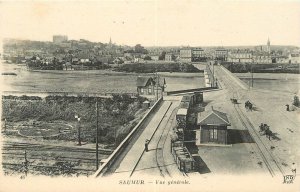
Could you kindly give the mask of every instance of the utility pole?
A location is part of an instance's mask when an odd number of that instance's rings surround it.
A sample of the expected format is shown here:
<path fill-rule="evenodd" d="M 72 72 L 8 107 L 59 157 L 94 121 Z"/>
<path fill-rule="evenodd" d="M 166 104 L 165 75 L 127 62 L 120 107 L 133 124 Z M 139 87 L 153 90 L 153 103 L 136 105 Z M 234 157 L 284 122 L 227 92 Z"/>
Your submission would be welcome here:
<path fill-rule="evenodd" d="M 116 140 L 117 142 L 116 136 L 117 138 L 116 129 L 116 125 L 114 128 L 114 146 L 116 150 L 117 145 Z"/>
<path fill-rule="evenodd" d="M 99 129 L 98 122 L 99 111 L 98 108 L 98 96 L 96 99 L 96 168 L 98 171 L 99 165 L 98 150 L 98 141 L 99 143 L 98 138 Z"/>
<path fill-rule="evenodd" d="M 252 89 L 253 87 L 253 82 L 254 84 L 253 75 L 253 68 L 252 67 L 253 65 L 251 63 L 251 72 L 252 84 Z"/>
<path fill-rule="evenodd" d="M 6 131 L 7 121 L 5 117 L 4 122 L 4 134 Z"/>
<path fill-rule="evenodd" d="M 156 102 L 158 99 L 158 85 L 159 81 L 158 77 L 158 73 L 156 71 Z"/>
<path fill-rule="evenodd" d="M 28 172 L 28 163 L 29 163 L 27 159 L 27 153 L 25 149 L 24 156 L 25 162 L 24 162 L 25 176 L 27 176 Z"/>
<path fill-rule="evenodd" d="M 213 66 L 212 75 L 213 79 L 211 80 L 213 80 L 212 85 L 213 88 L 214 84 L 214 63 L 216 62 L 213 62 L 212 68 Z"/>
<path fill-rule="evenodd" d="M 81 146 L 81 134 L 80 121 L 80 117 L 77 115 L 75 115 L 75 117 L 78 121 L 78 125 L 77 123 L 78 129 L 78 145 Z"/>

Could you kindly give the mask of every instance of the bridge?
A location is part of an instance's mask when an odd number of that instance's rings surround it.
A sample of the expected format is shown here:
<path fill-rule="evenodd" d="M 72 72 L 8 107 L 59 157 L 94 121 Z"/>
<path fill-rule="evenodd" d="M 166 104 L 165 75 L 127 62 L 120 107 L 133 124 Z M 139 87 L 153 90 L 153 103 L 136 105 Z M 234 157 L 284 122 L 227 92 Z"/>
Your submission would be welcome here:
<path fill-rule="evenodd" d="M 102 164 L 93 177 L 100 177 L 114 175 L 114 176 L 139 178 L 143 175 L 147 175 L 160 176 L 164 178 L 169 178 L 174 176 L 179 177 L 186 177 L 187 174 L 179 170 L 173 157 L 170 150 L 170 137 L 171 131 L 176 122 L 175 117 L 181 98 L 180 94 L 179 96 L 165 96 L 161 98 L 153 105 L 149 111 L 139 123 L 109 157 Z M 251 99 L 250 89 L 249 86 L 221 65 L 211 65 L 207 64 L 207 70 L 210 77 L 210 81 L 218 82 L 220 89 L 224 91 L 222 93 L 229 103 L 230 98 L 234 97 L 238 100 L 238 104 L 231 104 L 233 109 L 232 116 L 236 117 L 245 130 L 249 133 L 254 142 L 249 144 L 253 151 L 266 167 L 262 169 L 269 173 L 272 177 L 286 174 L 287 168 L 282 166 L 278 157 L 271 151 L 272 144 L 265 139 L 261 137 L 257 128 L 257 122 L 253 123 L 245 110 L 240 104 Z M 146 138 L 150 140 L 149 145 L 149 151 L 146 153 L 144 146 Z"/>

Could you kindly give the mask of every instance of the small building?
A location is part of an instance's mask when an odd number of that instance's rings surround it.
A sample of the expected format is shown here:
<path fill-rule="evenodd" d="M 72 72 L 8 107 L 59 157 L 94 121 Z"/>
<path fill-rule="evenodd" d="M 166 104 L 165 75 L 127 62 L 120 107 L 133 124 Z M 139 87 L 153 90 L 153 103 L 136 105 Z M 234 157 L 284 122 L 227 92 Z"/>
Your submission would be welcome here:
<path fill-rule="evenodd" d="M 139 95 L 155 95 L 155 82 L 152 77 L 144 77 L 138 76 L 137 81 L 137 91 Z"/>
<path fill-rule="evenodd" d="M 151 60 L 156 61 L 160 60 L 159 59 L 159 55 L 150 55 Z"/>
<path fill-rule="evenodd" d="M 174 59 L 174 55 L 171 53 L 167 53 L 165 56 L 165 61 L 173 61 Z"/>
<path fill-rule="evenodd" d="M 205 112 L 198 113 L 197 123 L 196 138 L 196 145 L 210 144 L 213 145 L 215 144 L 220 145 L 226 145 L 227 143 L 227 126 L 231 126 L 228 119 L 226 113 L 224 113 L 213 109 L 213 108 L 209 111 L 205 111 Z"/>

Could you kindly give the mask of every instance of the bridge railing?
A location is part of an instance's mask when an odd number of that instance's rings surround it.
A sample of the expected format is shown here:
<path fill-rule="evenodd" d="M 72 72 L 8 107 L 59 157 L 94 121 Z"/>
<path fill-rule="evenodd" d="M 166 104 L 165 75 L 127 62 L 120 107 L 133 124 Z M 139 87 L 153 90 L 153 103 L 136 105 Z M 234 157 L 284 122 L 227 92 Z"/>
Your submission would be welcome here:
<path fill-rule="evenodd" d="M 218 89 L 219 88 L 213 87 L 204 87 L 204 88 L 188 89 L 183 90 L 169 91 L 168 90 L 167 95 L 174 95 L 184 93 L 186 93 L 198 91 L 206 91 Z"/>
<path fill-rule="evenodd" d="M 133 129 L 128 135 L 119 145 L 114 151 L 99 168 L 94 175 L 94 177 L 104 176 L 105 172 L 106 174 L 107 172 L 115 162 L 120 154 L 121 154 L 131 141 L 139 129 L 140 128 L 143 126 L 146 121 L 146 120 L 157 108 L 160 104 L 162 102 L 163 98 L 161 97 L 158 101 L 154 103 L 154 104 L 150 109 L 144 116 L 141 120 Z"/>

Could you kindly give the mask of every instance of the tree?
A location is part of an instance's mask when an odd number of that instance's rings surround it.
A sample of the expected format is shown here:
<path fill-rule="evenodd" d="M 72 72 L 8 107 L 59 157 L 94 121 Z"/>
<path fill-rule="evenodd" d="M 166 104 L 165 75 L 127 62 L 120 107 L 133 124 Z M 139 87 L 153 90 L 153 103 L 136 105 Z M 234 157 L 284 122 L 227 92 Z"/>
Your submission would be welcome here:
<path fill-rule="evenodd" d="M 150 56 L 148 55 L 144 57 L 144 60 L 152 60 Z"/>
<path fill-rule="evenodd" d="M 166 52 L 164 51 L 163 50 L 160 56 L 159 55 L 159 60 L 164 60 L 165 58 Z"/>
<path fill-rule="evenodd" d="M 134 47 L 135 53 L 147 54 L 149 52 L 142 46 L 140 45 L 142 44 L 139 44 L 135 45 L 135 49 Z"/>

